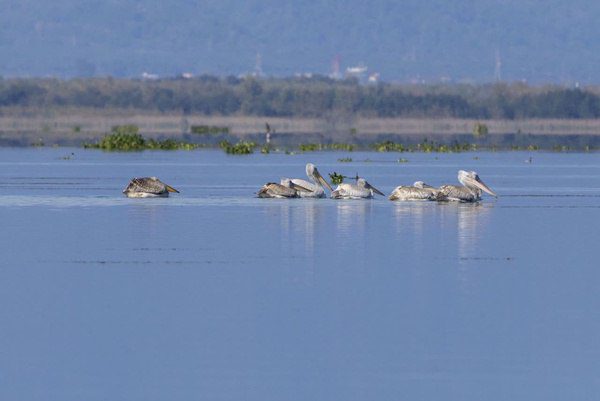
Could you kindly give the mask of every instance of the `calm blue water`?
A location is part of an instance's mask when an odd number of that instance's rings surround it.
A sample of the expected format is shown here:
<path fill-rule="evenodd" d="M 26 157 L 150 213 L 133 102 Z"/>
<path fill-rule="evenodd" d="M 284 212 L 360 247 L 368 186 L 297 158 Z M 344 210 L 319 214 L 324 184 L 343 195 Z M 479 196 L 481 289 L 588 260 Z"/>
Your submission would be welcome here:
<path fill-rule="evenodd" d="M 113 154 L 77 149 L 0 149 L 0 400 L 412 400 L 596 400 L 600 391 L 600 297 L 599 286 L 600 154 L 533 153 L 533 163 L 524 163 L 530 153 L 399 154 L 322 152 L 297 155 L 227 156 L 218 151 L 156 152 Z M 456 182 L 457 169 L 474 169 L 501 197 L 476 204 L 392 203 L 383 198 L 361 201 L 256 199 L 253 195 L 262 184 L 285 176 L 302 177 L 306 161 L 314 162 L 325 176 L 331 171 L 363 176 L 384 192 L 419 179 L 434 185 Z M 132 176 L 156 175 L 182 192 L 167 199 L 126 199 L 120 192 Z M 352 156 L 354 163 L 338 163 L 337 158 Z"/>

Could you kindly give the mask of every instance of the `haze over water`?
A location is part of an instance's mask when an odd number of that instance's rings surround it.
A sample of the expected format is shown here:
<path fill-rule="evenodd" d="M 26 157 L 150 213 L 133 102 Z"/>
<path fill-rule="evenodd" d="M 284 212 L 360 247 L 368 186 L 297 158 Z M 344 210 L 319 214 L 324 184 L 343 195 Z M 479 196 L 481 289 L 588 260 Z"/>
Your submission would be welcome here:
<path fill-rule="evenodd" d="M 600 154 L 498 152 L 453 154 L 329 152 L 282 155 L 228 156 L 219 151 L 111 153 L 78 149 L 5 149 L 0 149 L 0 250 L 3 256 L 0 265 L 0 400 L 191 400 L 595 400 L 600 392 L 598 221 L 600 217 Z M 500 198 L 485 197 L 480 204 L 394 203 L 382 198 L 360 201 L 256 199 L 254 194 L 263 183 L 286 177 L 303 177 L 305 162 L 314 162 L 324 176 L 333 171 L 350 175 L 358 173 L 383 192 L 419 179 L 433 185 L 456 182 L 457 169 L 475 169 Z M 131 177 L 156 175 L 182 192 L 166 199 L 127 199 L 120 192 Z M 352 157 L 353 163 L 338 163 L 341 157 Z"/>

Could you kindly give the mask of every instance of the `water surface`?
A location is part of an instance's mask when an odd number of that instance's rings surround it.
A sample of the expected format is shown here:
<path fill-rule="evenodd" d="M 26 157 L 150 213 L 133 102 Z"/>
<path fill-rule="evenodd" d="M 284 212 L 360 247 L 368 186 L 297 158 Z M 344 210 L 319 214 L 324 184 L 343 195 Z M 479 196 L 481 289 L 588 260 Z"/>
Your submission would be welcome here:
<path fill-rule="evenodd" d="M 292 155 L 228 156 L 216 151 L 113 153 L 76 149 L 4 149 L 0 149 L 0 249 L 3 256 L 0 262 L 0 399 L 30 400 L 498 400 L 595 400 L 600 392 L 600 312 L 598 248 L 600 208 L 600 154 L 507 153 L 420 154 L 323 152 Z M 307 161 L 315 162 L 322 173 L 360 174 L 384 192 L 419 179 L 434 185 L 456 182 L 457 169 L 474 169 L 501 197 L 476 204 L 392 203 L 383 198 L 361 201 L 255 199 L 254 194 L 263 183 L 285 177 L 302 177 Z M 130 177 L 156 175 L 182 192 L 166 199 L 127 199 L 120 194 Z M 336 160 L 349 155 L 355 162 L 342 164 Z"/>

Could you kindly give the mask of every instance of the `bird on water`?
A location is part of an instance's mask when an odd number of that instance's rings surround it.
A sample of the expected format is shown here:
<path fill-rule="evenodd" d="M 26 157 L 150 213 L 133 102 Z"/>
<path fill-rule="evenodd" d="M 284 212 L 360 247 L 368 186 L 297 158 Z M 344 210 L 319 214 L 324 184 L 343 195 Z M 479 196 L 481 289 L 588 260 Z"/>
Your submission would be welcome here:
<path fill-rule="evenodd" d="M 334 191 L 331 186 L 322 176 L 314 164 L 310 163 L 306 163 L 306 174 L 308 178 L 312 180 L 312 182 L 302 179 L 297 178 L 287 179 L 282 179 L 280 184 L 285 185 L 291 182 L 304 188 L 306 188 L 310 191 L 299 190 L 297 194 L 301 197 L 314 198 L 325 198 L 325 187 L 330 191 Z"/>
<path fill-rule="evenodd" d="M 396 201 L 430 200 L 428 201 L 437 200 L 439 190 L 436 188 L 427 184 L 422 181 L 417 181 L 411 186 L 399 186 L 394 189 L 388 198 L 389 200 Z"/>
<path fill-rule="evenodd" d="M 304 187 L 300 185 L 296 184 L 290 179 L 282 179 L 280 183 L 267 183 L 261 187 L 257 193 L 258 198 L 296 198 L 300 197 L 299 192 L 305 191 L 306 192 L 310 192 L 310 189 Z"/>
<path fill-rule="evenodd" d="M 126 188 L 122 191 L 127 197 L 136 198 L 159 197 L 168 197 L 171 192 L 179 193 L 179 191 L 172 187 L 164 183 L 155 177 L 143 177 L 139 178 L 132 178 Z"/>
<path fill-rule="evenodd" d="M 357 178 L 356 184 L 340 183 L 332 193 L 331 196 L 332 199 L 366 199 L 373 198 L 375 193 L 384 196 L 386 196 L 380 191 L 374 187 L 370 184 L 363 178 Z"/>
<path fill-rule="evenodd" d="M 463 202 L 476 202 L 482 199 L 481 198 L 482 192 L 485 192 L 492 196 L 497 197 L 497 194 L 486 185 L 475 171 L 468 171 L 460 170 L 458 173 L 458 180 L 463 186 L 453 185 L 444 185 L 439 188 L 438 200 L 456 201 Z"/>

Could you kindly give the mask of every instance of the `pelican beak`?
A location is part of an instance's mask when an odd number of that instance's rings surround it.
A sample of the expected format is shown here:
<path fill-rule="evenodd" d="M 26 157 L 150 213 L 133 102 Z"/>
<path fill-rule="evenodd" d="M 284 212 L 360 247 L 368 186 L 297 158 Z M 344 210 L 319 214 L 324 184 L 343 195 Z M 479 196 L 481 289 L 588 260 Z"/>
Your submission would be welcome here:
<path fill-rule="evenodd" d="M 315 171 L 315 176 L 318 181 L 319 182 L 326 187 L 331 191 L 333 191 L 333 189 L 329 183 L 324 179 L 318 171 Z"/>
<path fill-rule="evenodd" d="M 470 180 L 473 185 L 492 196 L 497 197 L 497 194 L 488 187 L 479 177 L 480 176 L 476 176 L 474 180 Z"/>
<path fill-rule="evenodd" d="M 376 193 L 382 196 L 385 196 L 385 194 L 380 191 L 367 182 L 366 183 L 365 187 L 372 190 Z"/>
<path fill-rule="evenodd" d="M 179 192 L 179 191 L 172 187 L 168 185 L 166 185 L 166 188 L 168 192 L 180 193 Z"/>
<path fill-rule="evenodd" d="M 302 186 L 294 183 L 292 182 L 290 182 L 290 188 L 291 188 L 297 191 L 312 192 L 314 192 L 313 191 Z"/>

